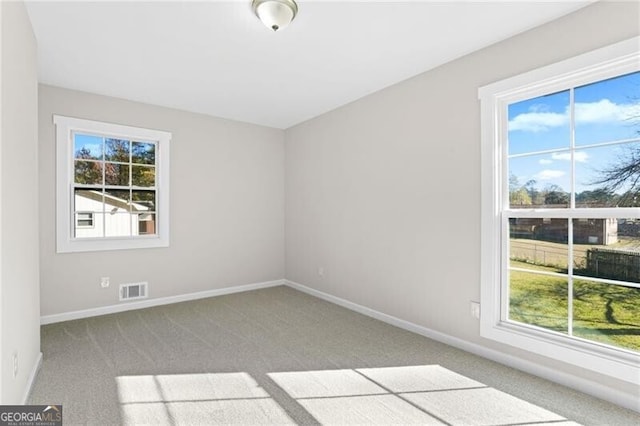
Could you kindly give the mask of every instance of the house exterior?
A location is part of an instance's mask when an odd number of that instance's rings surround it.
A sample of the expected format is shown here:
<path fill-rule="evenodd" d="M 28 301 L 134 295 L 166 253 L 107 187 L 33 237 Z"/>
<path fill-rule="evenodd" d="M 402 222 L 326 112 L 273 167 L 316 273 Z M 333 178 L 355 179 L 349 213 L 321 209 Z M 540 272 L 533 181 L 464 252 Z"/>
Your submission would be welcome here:
<path fill-rule="evenodd" d="M 110 195 L 105 193 L 103 202 L 103 193 L 99 191 L 89 190 L 76 191 L 74 199 L 75 212 L 75 238 L 121 237 L 126 236 L 135 236 L 149 234 L 155 234 L 155 213 L 150 212 L 147 206 Z"/>
<path fill-rule="evenodd" d="M 510 238 L 522 238 L 566 243 L 568 238 L 568 222 L 563 219 L 521 218 L 515 218 L 510 220 Z M 573 232 L 574 243 L 579 244 L 608 245 L 618 242 L 618 219 L 577 219 L 574 221 Z"/>

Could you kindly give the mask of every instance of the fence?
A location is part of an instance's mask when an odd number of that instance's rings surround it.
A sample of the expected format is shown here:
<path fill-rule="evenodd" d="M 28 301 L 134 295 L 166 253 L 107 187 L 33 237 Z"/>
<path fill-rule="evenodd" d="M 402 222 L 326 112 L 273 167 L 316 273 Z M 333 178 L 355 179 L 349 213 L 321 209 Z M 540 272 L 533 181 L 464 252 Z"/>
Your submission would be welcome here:
<path fill-rule="evenodd" d="M 511 240 L 510 245 L 510 259 L 537 265 L 555 267 L 563 269 L 567 268 L 568 253 L 567 246 L 563 245 L 544 242 L 536 242 L 533 240 Z"/>
<path fill-rule="evenodd" d="M 640 282 L 640 253 L 600 248 L 590 248 L 586 254 L 586 275 L 595 277 L 612 279 L 631 282 Z"/>

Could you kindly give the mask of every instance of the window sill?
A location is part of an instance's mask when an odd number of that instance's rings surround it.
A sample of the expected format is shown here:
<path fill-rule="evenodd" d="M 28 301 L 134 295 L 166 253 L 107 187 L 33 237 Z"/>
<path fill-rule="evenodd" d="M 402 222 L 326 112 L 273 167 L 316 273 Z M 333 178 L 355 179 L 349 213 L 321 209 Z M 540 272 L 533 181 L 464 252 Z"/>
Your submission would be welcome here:
<path fill-rule="evenodd" d="M 160 248 L 169 246 L 169 238 L 156 235 L 144 237 L 138 236 L 134 238 L 113 238 L 79 239 L 58 240 L 57 249 L 57 253 L 69 253 L 95 251 L 124 250 L 131 249 Z"/>
<path fill-rule="evenodd" d="M 640 356 L 632 352 L 563 336 L 559 333 L 552 333 L 523 325 L 505 322 L 493 324 L 489 321 L 481 321 L 481 336 L 507 345 L 517 347 L 545 357 L 567 363 L 626 382 L 637 384 L 640 377 Z"/>

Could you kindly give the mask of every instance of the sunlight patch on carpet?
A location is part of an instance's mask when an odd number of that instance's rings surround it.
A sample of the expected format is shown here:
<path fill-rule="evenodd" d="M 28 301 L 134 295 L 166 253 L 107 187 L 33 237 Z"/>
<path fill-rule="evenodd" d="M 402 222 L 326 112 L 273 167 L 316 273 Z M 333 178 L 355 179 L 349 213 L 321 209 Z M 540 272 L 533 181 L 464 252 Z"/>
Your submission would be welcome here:
<path fill-rule="evenodd" d="M 400 394 L 400 396 L 451 424 L 466 425 L 489 425 L 512 424 L 543 422 L 566 420 L 565 418 L 542 408 L 492 388 L 483 388 L 479 389 L 470 389 L 420 393 Z"/>
<path fill-rule="evenodd" d="M 567 426 L 576 424 L 552 412 L 461 375 L 438 365 L 420 365 L 396 367 L 269 373 L 269 377 L 273 380 L 322 424 L 436 424 L 492 426 L 511 424 L 541 425 L 548 424 Z"/>
<path fill-rule="evenodd" d="M 305 371 L 272 372 L 266 375 L 285 392 L 277 395 L 290 398 L 323 425 L 399 425 L 414 424 L 435 425 L 496 426 L 510 424 L 573 426 L 578 425 L 555 413 L 495 389 L 438 365 L 420 365 L 393 367 Z M 121 376 L 116 379 L 123 423 L 131 424 L 294 424 L 292 419 L 277 401 L 247 372 L 226 373 Z"/>
<path fill-rule="evenodd" d="M 116 380 L 121 408 L 122 419 L 125 424 L 263 424 L 267 423 L 288 424 L 295 424 L 287 414 L 249 374 L 242 372 L 232 373 L 184 374 L 168 375 L 118 376 Z"/>

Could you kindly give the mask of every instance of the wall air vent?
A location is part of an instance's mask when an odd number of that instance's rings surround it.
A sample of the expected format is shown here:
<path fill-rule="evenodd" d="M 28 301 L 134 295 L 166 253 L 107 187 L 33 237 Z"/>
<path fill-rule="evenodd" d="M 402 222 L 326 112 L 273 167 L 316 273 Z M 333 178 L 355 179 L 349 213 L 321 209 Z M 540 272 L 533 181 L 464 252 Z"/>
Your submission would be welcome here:
<path fill-rule="evenodd" d="M 140 282 L 136 283 L 121 284 L 119 293 L 120 297 L 120 301 L 124 301 L 140 299 L 148 297 L 148 282 Z"/>

